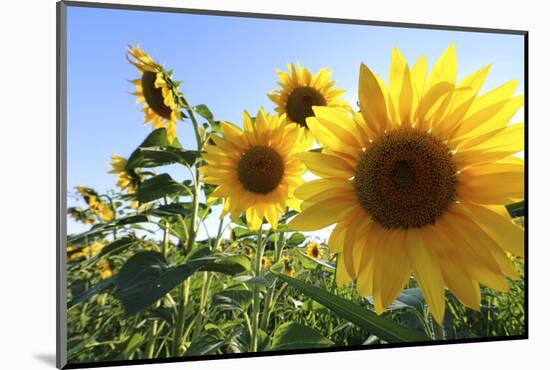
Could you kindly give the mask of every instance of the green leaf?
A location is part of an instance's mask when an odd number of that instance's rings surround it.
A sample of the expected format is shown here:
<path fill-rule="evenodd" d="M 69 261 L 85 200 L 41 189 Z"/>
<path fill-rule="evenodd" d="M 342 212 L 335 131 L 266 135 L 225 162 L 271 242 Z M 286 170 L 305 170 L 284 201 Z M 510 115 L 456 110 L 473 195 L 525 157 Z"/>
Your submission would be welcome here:
<path fill-rule="evenodd" d="M 131 336 L 127 342 L 123 352 L 126 358 L 130 357 L 130 356 L 138 347 L 143 340 L 144 338 L 140 333 L 136 333 Z"/>
<path fill-rule="evenodd" d="M 225 344 L 225 340 L 210 331 L 207 331 L 197 338 L 192 341 L 184 356 L 201 356 L 209 354 L 214 354 L 218 348 Z"/>
<path fill-rule="evenodd" d="M 252 301 L 253 295 L 252 291 L 248 290 L 227 290 L 214 294 L 212 298 L 212 302 L 215 307 L 221 310 L 245 310 L 249 306 Z"/>
<path fill-rule="evenodd" d="M 74 296 L 72 300 L 68 305 L 68 309 L 77 304 L 88 300 L 94 296 L 105 291 L 110 287 L 114 286 L 115 282 L 115 275 L 105 280 L 103 280 L 89 289 L 83 293 L 75 297 Z"/>
<path fill-rule="evenodd" d="M 152 215 L 160 217 L 180 215 L 185 217 L 191 215 L 192 211 L 192 203 L 185 203 L 178 202 L 165 205 L 161 205 L 155 208 L 145 211 L 146 214 Z"/>
<path fill-rule="evenodd" d="M 171 143 L 168 141 L 166 129 L 164 128 L 160 128 L 151 132 L 148 136 L 132 153 L 128 159 L 126 167 L 127 170 L 143 167 L 153 167 L 151 166 L 146 166 L 147 161 L 140 149 L 145 148 L 157 147 L 164 148 L 175 148 L 182 149 L 181 145 L 177 138 Z"/>
<path fill-rule="evenodd" d="M 136 192 L 136 197 L 140 203 L 145 203 L 165 197 L 186 194 L 188 195 L 188 188 L 172 179 L 170 175 L 166 174 L 161 174 L 149 179 L 142 183 Z"/>
<path fill-rule="evenodd" d="M 397 297 L 395 301 L 390 304 L 387 308 L 389 310 L 396 310 L 408 308 L 413 308 L 417 310 L 420 315 L 422 315 L 424 311 L 424 299 L 420 288 L 409 288 L 411 289 L 406 289 Z M 365 298 L 370 304 L 374 305 L 374 298 L 371 296 Z"/>
<path fill-rule="evenodd" d="M 274 350 L 303 349 L 326 347 L 334 345 L 332 341 L 325 337 L 315 330 L 296 322 L 288 322 L 278 326 L 273 335 L 271 349 Z"/>
<path fill-rule="evenodd" d="M 183 148 L 177 138 L 171 143 L 168 141 L 167 132 L 165 128 L 159 128 L 151 132 L 148 136 L 139 146 L 139 148 L 149 147 L 153 147 L 157 146 L 162 147 Z"/>
<path fill-rule="evenodd" d="M 88 243 L 99 237 L 103 237 L 106 233 L 116 228 L 123 226 L 130 225 L 138 223 L 149 222 L 149 218 L 145 215 L 134 215 L 126 217 L 120 218 L 110 223 L 106 223 L 98 224 L 94 226 L 89 230 L 80 234 L 76 235 L 72 235 L 67 238 L 67 243 L 75 244 Z"/>
<path fill-rule="evenodd" d="M 374 312 L 354 303 L 297 279 L 281 274 L 276 274 L 279 278 L 301 292 L 308 297 L 317 301 L 329 309 L 335 314 L 351 322 L 388 342 L 409 342 L 428 341 L 429 339 L 424 334 L 414 331 L 386 318 L 378 316 Z"/>
<path fill-rule="evenodd" d="M 97 256 L 97 258 L 100 258 L 108 256 L 112 254 L 116 254 L 121 252 L 140 243 L 141 239 L 136 238 L 134 235 L 130 235 L 123 237 L 112 242 L 102 248 L 100 252 Z"/>
<path fill-rule="evenodd" d="M 170 269 L 161 253 L 147 251 L 139 253 L 131 257 L 123 266 L 120 271 L 116 276 L 116 286 L 115 295 L 122 303 L 128 316 L 132 315 L 148 307 L 154 303 L 175 287 L 177 284 L 193 274 L 200 266 L 186 264 Z"/>
<path fill-rule="evenodd" d="M 524 216 L 525 214 L 525 201 L 521 201 L 519 202 L 507 205 L 506 206 L 507 209 L 511 217 L 517 217 Z"/>
<path fill-rule="evenodd" d="M 200 269 L 204 271 L 218 272 L 233 275 L 247 271 L 251 270 L 251 263 L 249 258 L 245 256 L 241 255 L 229 255 L 231 256 L 209 257 L 202 259 L 198 259 L 194 261 L 200 261 L 205 263 Z"/>
<path fill-rule="evenodd" d="M 209 108 L 205 105 L 204 104 L 200 104 L 196 106 L 195 105 L 195 110 L 198 114 L 204 118 L 209 122 L 212 122 L 214 119 L 214 117 L 212 113 Z"/>
<path fill-rule="evenodd" d="M 145 148 L 138 148 L 132 162 L 128 162 L 126 169 L 131 170 L 137 168 L 148 168 L 157 167 L 179 163 L 180 164 L 190 167 L 194 165 L 199 155 L 197 151 L 189 150 L 184 150 L 179 148 L 165 147 L 147 147 Z"/>
<path fill-rule="evenodd" d="M 235 227 L 233 230 L 234 234 L 236 239 L 240 239 L 245 237 L 256 236 L 257 234 L 257 232 L 251 231 L 245 228 L 239 227 Z"/>
<path fill-rule="evenodd" d="M 218 256 L 198 258 L 177 266 L 169 267 L 164 257 L 160 253 L 147 251 L 139 253 L 131 257 L 123 266 L 120 271 L 115 277 L 115 296 L 123 303 L 127 317 L 149 307 L 183 281 L 198 271 L 209 271 L 234 274 L 250 269 L 250 260 L 244 256 Z"/>
<path fill-rule="evenodd" d="M 405 305 L 409 307 L 415 308 L 420 314 L 423 314 L 424 310 L 425 301 L 420 288 L 411 288 L 409 289 L 405 289 L 399 296 L 393 304 L 400 304 Z"/>
<path fill-rule="evenodd" d="M 317 259 L 309 256 L 302 251 L 299 251 L 296 255 L 304 268 L 307 269 L 315 269 L 320 265 L 325 267 L 333 271 L 334 271 L 336 267 L 334 262 L 328 261 L 318 258 Z"/>
<path fill-rule="evenodd" d="M 286 246 L 289 247 L 295 247 L 301 244 L 305 241 L 305 237 L 302 233 L 296 232 L 295 231 L 286 241 Z"/>
<path fill-rule="evenodd" d="M 269 281 L 266 277 L 262 276 L 258 276 L 243 275 L 234 277 L 234 280 L 241 283 L 248 284 L 254 286 L 254 285 L 265 286 L 270 286 L 273 282 L 273 280 Z"/>

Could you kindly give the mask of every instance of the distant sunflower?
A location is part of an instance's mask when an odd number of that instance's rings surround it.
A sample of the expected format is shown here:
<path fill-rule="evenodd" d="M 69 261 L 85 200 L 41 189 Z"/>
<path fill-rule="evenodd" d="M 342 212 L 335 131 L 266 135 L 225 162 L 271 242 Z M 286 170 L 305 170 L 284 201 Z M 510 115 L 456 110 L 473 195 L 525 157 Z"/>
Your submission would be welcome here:
<path fill-rule="evenodd" d="M 224 136 L 212 135 L 213 143 L 206 145 L 202 157 L 207 164 L 198 170 L 203 174 L 203 181 L 217 186 L 211 196 L 217 198 L 224 198 L 223 216 L 230 212 L 232 220 L 236 221 L 241 214 L 245 212 L 249 229 L 256 230 L 260 228 L 265 217 L 272 228 L 276 229 L 280 216 L 288 206 L 297 207 L 297 201 L 293 196 L 294 189 L 303 182 L 301 178 L 305 171 L 303 164 L 295 157 L 295 153 L 301 152 L 307 149 L 300 137 L 297 125 L 289 126 L 284 124 L 284 117 L 267 115 L 261 109 L 254 121 L 245 111 L 244 116 L 244 130 L 225 122 L 221 122 L 221 129 Z"/>
<path fill-rule="evenodd" d="M 271 265 L 271 260 L 270 258 L 266 256 L 262 256 L 261 263 L 261 267 L 264 268 L 269 268 Z"/>
<path fill-rule="evenodd" d="M 322 257 L 323 253 L 321 248 L 318 243 L 314 242 L 310 242 L 306 247 L 306 255 L 313 258 L 317 259 Z"/>
<path fill-rule="evenodd" d="M 284 257 L 281 259 L 281 263 L 283 264 L 281 272 L 285 275 L 289 276 L 293 276 L 294 274 L 294 270 L 292 266 L 292 264 L 289 258 L 288 257 Z"/>
<path fill-rule="evenodd" d="M 457 65 L 454 46 L 450 45 L 427 77 L 427 60 L 423 57 L 410 69 L 400 51 L 393 50 L 388 88 L 366 65 L 360 65 L 359 98 L 361 114 L 353 117 L 339 109 L 322 107 L 314 108 L 316 117 L 307 119 L 308 126 L 324 149 L 323 153 L 304 153 L 300 156 L 310 171 L 322 178 L 304 184 L 295 191 L 296 196 L 304 200 L 301 213 L 290 222 L 290 228 L 307 231 L 316 230 L 335 224 L 328 243 L 332 252 L 341 254 L 337 268 L 337 281 L 340 286 L 356 278 L 356 288 L 361 295 L 374 297 L 376 312 L 380 314 L 399 294 L 413 273 L 437 322 L 442 323 L 445 308 L 444 287 L 448 287 L 463 304 L 475 310 L 480 308 L 480 283 L 499 291 L 509 290 L 506 278 L 520 278 L 505 251 L 522 257 L 524 252 L 523 230 L 513 223 L 504 205 L 524 198 L 524 161 L 512 155 L 523 150 L 524 128 L 523 123 L 508 125 L 509 121 L 523 104 L 523 96 L 513 96 L 518 82 L 512 81 L 478 96 L 489 69 L 488 65 L 456 83 Z"/>
<path fill-rule="evenodd" d="M 97 222 L 96 221 L 93 214 L 89 211 L 76 207 L 69 207 L 67 210 L 67 214 L 72 217 L 75 221 L 81 222 L 85 224 L 93 225 Z"/>
<path fill-rule="evenodd" d="M 134 193 L 136 189 L 135 181 L 129 174 L 126 169 L 127 159 L 117 155 L 112 155 L 112 161 L 110 165 L 113 169 L 108 173 L 118 174 L 117 185 L 121 190 L 126 190 L 130 194 Z"/>
<path fill-rule="evenodd" d="M 89 207 L 90 210 L 99 218 L 107 222 L 112 221 L 114 217 L 114 213 L 112 207 L 102 201 L 98 193 L 94 190 L 90 188 L 82 186 L 77 186 L 77 190 L 83 198 Z"/>
<path fill-rule="evenodd" d="M 284 72 L 277 69 L 276 71 L 280 81 L 277 83 L 283 88 L 274 90 L 267 95 L 277 105 L 276 110 L 279 114 L 286 114 L 287 121 L 296 123 L 302 127 L 307 128 L 306 118 L 314 115 L 313 106 L 344 107 L 348 105 L 346 101 L 339 99 L 346 92 L 341 89 L 334 88 L 335 81 L 329 81 L 332 73 L 325 68 L 321 69 L 313 76 L 311 72 L 297 63 L 297 65 L 291 64 L 287 65 L 289 72 Z M 306 132 L 306 137 L 310 138 L 311 144 L 313 138 Z"/>
<path fill-rule="evenodd" d="M 138 97 L 137 103 L 144 103 L 142 110 L 145 114 L 145 123 L 151 122 L 153 128 L 166 128 L 169 142 L 173 142 L 176 137 L 176 122 L 181 119 L 180 104 L 180 97 L 177 88 L 179 84 L 171 79 L 171 73 L 165 71 L 163 67 L 152 59 L 150 55 L 145 52 L 138 47 L 128 47 L 129 62 L 135 66 L 141 74 L 141 78 L 131 81 L 136 87 L 136 92 L 132 94 Z"/>
<path fill-rule="evenodd" d="M 75 246 L 68 246 L 67 248 L 68 260 L 73 260 L 82 257 L 90 258 L 98 254 L 102 249 L 106 245 L 98 241 L 94 241 L 93 243 L 80 249 L 76 249 Z"/>
<path fill-rule="evenodd" d="M 113 274 L 111 267 L 109 263 L 106 259 L 103 259 L 98 263 L 97 268 L 98 272 L 102 280 L 104 280 L 110 278 Z"/>

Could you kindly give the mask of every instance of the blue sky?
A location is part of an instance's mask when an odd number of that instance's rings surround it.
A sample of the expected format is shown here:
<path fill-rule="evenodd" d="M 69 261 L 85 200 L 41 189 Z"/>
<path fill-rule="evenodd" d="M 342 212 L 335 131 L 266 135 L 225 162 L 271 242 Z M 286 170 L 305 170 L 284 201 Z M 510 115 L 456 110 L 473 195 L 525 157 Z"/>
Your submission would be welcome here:
<path fill-rule="evenodd" d="M 351 102 L 356 102 L 359 68 L 361 61 L 386 79 L 392 47 L 399 48 L 412 65 L 420 55 L 425 55 L 431 67 L 450 42 L 457 48 L 459 79 L 489 63 L 493 65 L 482 92 L 495 87 L 511 79 L 520 80 L 519 90 L 523 91 L 524 51 L 523 36 L 512 35 L 338 24 L 135 11 L 68 7 L 68 122 L 67 187 L 71 193 L 77 185 L 86 185 L 103 192 L 115 186 L 117 176 L 107 174 L 111 154 L 117 154 L 127 157 L 151 130 L 151 125 L 143 126 L 143 115 L 132 94 L 133 87 L 128 81 L 138 77 L 137 71 L 125 58 L 126 46 L 138 44 L 166 67 L 175 70 L 175 79 L 183 81 L 181 89 L 191 104 L 207 104 L 217 118 L 241 125 L 242 110 L 256 112 L 261 106 L 270 111 L 275 107 L 265 94 L 277 87 L 275 69 L 286 69 L 286 64 L 297 61 L 314 72 L 323 67 L 331 69 L 338 87 L 347 90 L 345 98 Z M 178 125 L 178 137 L 186 149 L 195 147 L 191 126 L 184 121 Z M 68 219 L 68 233 L 83 231 L 84 227 Z M 185 178 L 185 171 L 175 168 L 169 168 L 173 177 L 180 180 Z M 69 205 L 80 204 L 69 197 Z M 206 225 L 218 224 L 213 220 Z"/>

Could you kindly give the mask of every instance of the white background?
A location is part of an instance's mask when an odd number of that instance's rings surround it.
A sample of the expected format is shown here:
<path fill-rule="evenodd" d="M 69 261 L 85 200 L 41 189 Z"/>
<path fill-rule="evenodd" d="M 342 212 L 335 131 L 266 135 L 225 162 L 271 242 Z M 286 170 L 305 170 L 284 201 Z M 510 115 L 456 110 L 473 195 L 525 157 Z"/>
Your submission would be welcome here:
<path fill-rule="evenodd" d="M 0 310 L 0 367 L 4 369 L 31 369 L 54 368 L 55 359 L 55 182 L 55 0 L 11 0 L 2 2 L 0 14 L 0 216 Z M 529 77 L 530 232 L 529 255 L 529 340 L 519 341 L 377 350 L 309 355 L 300 355 L 143 366 L 138 368 L 173 369 L 329 369 L 356 366 L 361 369 L 375 368 L 440 369 L 493 369 L 548 368 L 550 305 L 548 266 L 550 262 L 550 247 L 545 237 L 548 226 L 544 209 L 549 209 L 548 154 L 550 131 L 549 51 L 550 47 L 548 10 L 544 8 L 545 1 L 503 1 L 471 0 L 450 1 L 392 0 L 371 2 L 366 0 L 308 1 L 286 0 L 256 1 L 252 0 L 150 1 L 128 0 L 137 4 L 360 19 L 466 26 L 523 29 L 530 30 Z"/>

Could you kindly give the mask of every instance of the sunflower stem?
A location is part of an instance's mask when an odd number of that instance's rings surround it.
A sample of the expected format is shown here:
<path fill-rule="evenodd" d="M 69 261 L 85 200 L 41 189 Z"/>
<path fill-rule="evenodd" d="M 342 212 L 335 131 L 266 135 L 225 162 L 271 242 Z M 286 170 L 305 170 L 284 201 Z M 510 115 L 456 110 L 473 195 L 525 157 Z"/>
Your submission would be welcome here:
<path fill-rule="evenodd" d="M 434 339 L 437 340 L 445 340 L 446 338 L 446 334 L 443 325 L 438 324 L 433 315 L 430 315 L 430 319 L 432 327 L 433 335 Z"/>
<path fill-rule="evenodd" d="M 189 295 L 189 284 L 186 279 L 181 286 L 181 291 L 182 301 L 179 308 L 177 317 L 176 328 L 174 333 L 174 337 L 172 345 L 172 354 L 179 357 L 181 348 L 181 339 L 184 331 L 186 307 Z M 197 222 L 199 206 L 199 196 L 201 189 L 201 183 L 199 179 L 200 174 L 196 165 L 195 164 L 194 191 L 192 203 L 192 210 L 190 228 L 187 243 L 187 254 L 191 251 L 196 239 L 197 229 Z M 192 122 L 196 139 L 197 149 L 199 153 L 202 149 L 202 140 L 200 135 L 198 123 L 192 109 L 187 107 L 186 111 L 187 111 Z"/>
<path fill-rule="evenodd" d="M 177 356 L 181 355 L 181 339 L 183 334 L 185 323 L 185 317 L 187 304 L 189 293 L 189 285 L 185 279 L 181 285 L 180 290 L 182 298 L 178 311 L 175 331 L 174 334 L 174 338 L 172 344 L 172 355 Z"/>
<path fill-rule="evenodd" d="M 196 165 L 195 166 L 194 186 L 193 203 L 193 209 L 191 217 L 191 227 L 188 240 L 187 247 L 188 253 L 191 249 L 195 241 L 197 230 L 197 218 L 199 206 L 199 196 L 201 189 L 200 174 Z M 202 141 L 199 130 L 199 126 L 194 113 L 192 109 L 188 108 L 187 111 L 192 122 L 195 134 L 198 152 L 200 153 L 202 149 Z"/>
<path fill-rule="evenodd" d="M 273 283 L 269 289 L 266 296 L 264 304 L 264 311 L 263 311 L 260 323 L 260 328 L 265 331 L 266 330 L 268 321 L 271 314 L 272 304 L 275 288 L 276 283 Z M 274 245 L 277 255 L 278 247 L 279 237 L 278 239 L 279 234 L 275 230 L 274 237 Z"/>
<path fill-rule="evenodd" d="M 147 344 L 146 354 L 146 358 L 150 359 L 153 358 L 155 349 L 155 340 L 156 342 L 158 324 L 157 320 L 154 320 L 152 324 L 151 330 L 150 333 L 150 338 Z"/>
<path fill-rule="evenodd" d="M 258 326 L 260 306 L 260 288 L 259 284 L 254 284 L 253 297 L 252 327 L 250 352 L 257 352 L 258 344 Z M 262 236 L 262 229 L 260 225 L 257 236 L 256 258 L 255 263 L 255 275 L 256 277 L 260 276 L 261 270 L 261 262 L 263 253 Z"/>

